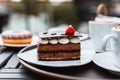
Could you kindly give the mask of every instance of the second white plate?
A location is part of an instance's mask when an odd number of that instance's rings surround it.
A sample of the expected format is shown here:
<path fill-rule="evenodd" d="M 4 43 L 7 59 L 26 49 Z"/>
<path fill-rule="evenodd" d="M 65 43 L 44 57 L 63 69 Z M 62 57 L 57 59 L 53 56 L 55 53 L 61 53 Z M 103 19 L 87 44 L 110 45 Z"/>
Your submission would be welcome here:
<path fill-rule="evenodd" d="M 0 45 L 10 47 L 23 47 L 35 44 L 37 44 L 38 36 L 34 36 L 33 35 L 31 44 L 5 44 L 2 42 L 1 35 L 0 37 Z"/>
<path fill-rule="evenodd" d="M 61 61 L 41 61 L 37 59 L 37 49 L 35 48 L 36 49 L 31 49 L 29 50 L 30 47 L 33 47 L 31 46 L 28 47 L 22 50 L 22 53 L 20 50 L 20 53 L 18 55 L 19 58 L 27 62 L 37 65 L 41 66 L 56 67 L 66 67 L 77 66 L 81 66 L 91 62 L 93 54 L 96 53 L 92 50 L 81 50 L 81 56 L 80 60 L 75 60 Z"/>
<path fill-rule="evenodd" d="M 115 73 L 119 75 L 120 75 L 120 68 L 116 67 L 114 63 L 113 54 L 115 53 L 111 52 L 104 52 L 102 53 L 98 53 L 93 55 L 93 62 L 97 65 L 113 73 Z"/>

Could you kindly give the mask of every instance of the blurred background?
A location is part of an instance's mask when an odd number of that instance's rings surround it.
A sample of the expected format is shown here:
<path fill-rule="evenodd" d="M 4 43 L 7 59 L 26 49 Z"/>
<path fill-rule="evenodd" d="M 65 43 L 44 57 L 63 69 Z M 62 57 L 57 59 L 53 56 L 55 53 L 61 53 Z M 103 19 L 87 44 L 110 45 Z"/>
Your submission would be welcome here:
<path fill-rule="evenodd" d="M 0 0 L 0 32 L 1 32 L 8 29 L 26 29 L 31 31 L 31 32 L 36 34 L 37 33 L 41 31 L 46 31 L 50 29 L 51 28 L 62 27 L 70 25 L 70 24 L 74 26 L 76 30 L 81 31 L 79 32 L 87 33 L 88 31 L 88 21 L 90 20 L 94 20 L 94 19 L 96 16 L 96 11 L 97 7 L 100 3 L 104 3 L 107 5 L 108 11 L 108 15 L 120 17 L 120 0 Z"/>

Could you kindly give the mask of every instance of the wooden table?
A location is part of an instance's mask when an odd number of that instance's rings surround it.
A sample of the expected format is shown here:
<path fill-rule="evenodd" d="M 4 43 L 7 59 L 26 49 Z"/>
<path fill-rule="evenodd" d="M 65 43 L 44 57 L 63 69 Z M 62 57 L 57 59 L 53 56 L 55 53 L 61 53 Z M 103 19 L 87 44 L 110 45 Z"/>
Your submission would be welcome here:
<path fill-rule="evenodd" d="M 51 80 L 54 78 L 50 77 L 52 78 L 49 77 L 49 78 L 43 75 L 39 76 L 41 75 L 38 76 L 37 74 L 30 71 L 25 68 L 19 63 L 19 58 L 18 60 L 17 53 L 23 48 L 12 48 L 9 47 L 5 48 L 2 52 L 1 50 L 0 57 L 0 80 L 23 80 L 23 79 L 27 80 L 25 79 L 30 80 L 38 80 L 36 79 L 40 80 L 38 79 L 43 80 Z M 82 78 L 85 78 L 85 80 L 91 80 L 102 79 L 106 79 L 110 80 L 111 78 L 111 80 L 116 79 L 120 79 L 120 76 L 113 74 L 102 68 L 101 68 L 93 63 L 94 62 L 92 62 L 88 64 L 80 67 L 71 68 L 67 68 L 69 70 L 65 70 L 66 68 L 63 68 L 59 69 L 55 68 L 39 67 L 39 68 L 46 71 L 53 72 L 58 74 L 62 74 L 72 76 L 78 76 Z M 77 70 L 79 73 L 79 74 L 76 72 Z M 87 43 L 86 41 L 85 45 Z M 73 70 L 77 69 L 76 70 L 76 71 Z"/>

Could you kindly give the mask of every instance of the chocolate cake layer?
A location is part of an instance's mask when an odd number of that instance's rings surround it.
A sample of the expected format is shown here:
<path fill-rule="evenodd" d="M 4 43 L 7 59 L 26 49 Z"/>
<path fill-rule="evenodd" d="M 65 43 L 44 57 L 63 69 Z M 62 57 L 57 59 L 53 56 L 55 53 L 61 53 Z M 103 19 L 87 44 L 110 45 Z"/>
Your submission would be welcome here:
<path fill-rule="evenodd" d="M 67 53 L 76 52 L 80 52 L 80 49 L 76 50 L 58 50 L 54 51 L 48 50 L 44 51 L 38 50 L 37 53 L 55 53 L 59 52 L 62 53 L 66 52 Z"/>
<path fill-rule="evenodd" d="M 46 61 L 45 60 L 49 61 L 54 60 L 54 61 L 59 60 L 75 60 L 80 59 L 80 53 L 81 55 L 80 51 L 81 53 L 80 49 L 81 50 L 80 44 L 81 46 L 79 37 L 81 36 L 79 32 L 76 32 L 72 35 L 66 35 L 65 32 L 43 32 L 45 33 L 41 33 L 39 34 L 39 38 L 40 38 L 37 45 L 37 50 L 38 60 L 42 60 Z"/>
<path fill-rule="evenodd" d="M 56 52 L 58 53 L 45 53 L 47 54 L 42 53 L 38 54 L 38 59 L 41 60 L 69 60 L 72 59 L 70 60 L 76 59 L 80 59 L 80 52 L 73 52 L 69 53 L 63 52 L 65 53 Z"/>
<path fill-rule="evenodd" d="M 74 44 L 71 43 L 67 44 L 53 44 L 55 45 L 49 44 L 45 44 L 47 45 L 41 44 L 37 45 L 37 50 L 40 51 L 61 51 L 65 50 L 63 51 L 69 50 L 67 51 L 72 50 L 79 50 L 80 48 L 80 43 Z"/>

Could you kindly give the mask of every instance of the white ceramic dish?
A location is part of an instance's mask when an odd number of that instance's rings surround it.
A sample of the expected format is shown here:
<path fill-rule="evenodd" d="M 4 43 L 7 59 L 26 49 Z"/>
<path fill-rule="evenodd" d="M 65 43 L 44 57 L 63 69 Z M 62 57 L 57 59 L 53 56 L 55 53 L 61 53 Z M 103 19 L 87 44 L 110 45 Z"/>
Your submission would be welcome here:
<path fill-rule="evenodd" d="M 0 45 L 10 47 L 23 47 L 35 44 L 37 44 L 38 36 L 33 36 L 31 44 L 4 44 L 2 41 L 1 36 L 0 39 Z"/>
<path fill-rule="evenodd" d="M 89 35 L 87 34 L 81 33 L 82 37 L 80 37 L 80 40 L 83 41 L 89 39 Z"/>
<path fill-rule="evenodd" d="M 79 60 L 75 60 L 61 61 L 41 61 L 37 59 L 37 50 L 35 45 L 33 45 L 31 46 L 29 46 L 21 50 L 18 55 L 19 58 L 29 63 L 30 63 L 41 66 L 56 67 L 67 67 L 76 66 L 80 66 L 90 63 L 92 59 L 92 57 L 95 52 L 92 50 L 81 50 L 82 55 L 81 53 L 81 59 Z M 34 49 L 29 49 L 30 47 L 34 46 L 35 46 Z M 27 50 L 29 51 L 26 51 Z"/>
<path fill-rule="evenodd" d="M 85 79 L 81 77 L 70 76 L 62 74 L 60 74 L 48 71 L 38 68 L 35 67 L 31 65 L 20 59 L 19 58 L 20 63 L 27 69 L 35 73 L 37 73 L 37 75 L 42 76 L 49 77 L 49 79 L 54 80 L 55 78 L 55 80 L 59 79 L 60 80 L 87 80 L 85 77 Z M 51 79 L 52 78 L 54 79 Z"/>
<path fill-rule="evenodd" d="M 93 55 L 93 59 L 92 59 L 94 63 L 102 68 L 103 68 L 113 73 L 120 75 L 120 68 L 116 67 L 114 63 L 113 56 L 114 53 L 112 52 L 105 52 L 101 53 L 98 53 Z"/>

